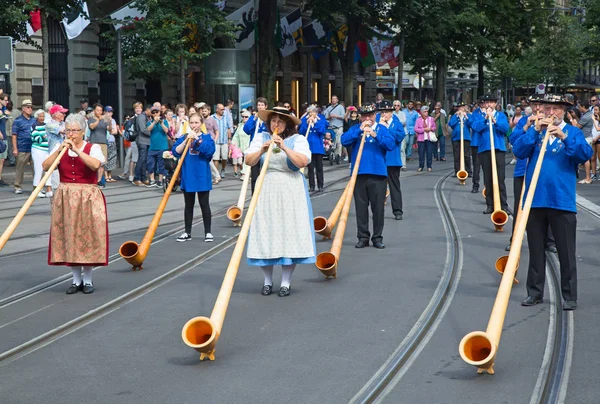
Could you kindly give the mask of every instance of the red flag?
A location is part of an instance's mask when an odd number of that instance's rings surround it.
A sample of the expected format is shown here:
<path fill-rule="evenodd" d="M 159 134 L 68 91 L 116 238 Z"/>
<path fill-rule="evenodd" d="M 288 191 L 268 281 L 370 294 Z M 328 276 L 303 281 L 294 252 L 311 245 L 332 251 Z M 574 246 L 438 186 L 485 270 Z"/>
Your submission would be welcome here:
<path fill-rule="evenodd" d="M 36 10 L 31 12 L 30 13 L 30 19 L 27 25 L 27 29 L 28 33 L 31 37 L 34 33 L 41 29 L 41 15 L 40 10 Z"/>

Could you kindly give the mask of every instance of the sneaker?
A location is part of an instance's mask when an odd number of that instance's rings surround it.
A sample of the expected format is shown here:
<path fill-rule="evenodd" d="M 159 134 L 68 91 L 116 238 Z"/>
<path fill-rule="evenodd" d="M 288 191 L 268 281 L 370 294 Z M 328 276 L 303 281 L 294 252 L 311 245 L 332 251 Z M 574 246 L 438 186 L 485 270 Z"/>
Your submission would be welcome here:
<path fill-rule="evenodd" d="M 206 233 L 204 242 L 213 242 L 214 237 L 213 236 L 211 233 Z"/>
<path fill-rule="evenodd" d="M 136 180 L 132 182 L 133 185 L 138 186 L 144 186 L 144 183 L 138 180 Z"/>
<path fill-rule="evenodd" d="M 513 158 L 510 162 L 509 164 L 512 165 L 516 164 L 516 162 L 517 160 Z"/>
<path fill-rule="evenodd" d="M 179 236 L 176 240 L 178 242 L 183 242 L 188 241 L 192 239 L 191 235 L 185 232 L 183 234 Z"/>
<path fill-rule="evenodd" d="M 40 191 L 37 196 L 39 198 L 46 198 L 46 193 L 44 191 Z"/>
<path fill-rule="evenodd" d="M 236 172 L 234 172 L 234 177 L 238 178 L 236 177 L 238 177 L 238 173 Z"/>
<path fill-rule="evenodd" d="M 128 177 L 129 182 L 134 182 L 134 176 L 129 176 L 129 179 Z"/>
<path fill-rule="evenodd" d="M 150 183 L 145 186 L 148 188 L 152 188 L 157 187 L 157 185 L 156 181 L 151 181 Z"/>
<path fill-rule="evenodd" d="M 1 179 L 0 180 L 0 186 L 8 186 L 8 184 Z"/>
<path fill-rule="evenodd" d="M 105 187 L 105 185 L 100 182 L 98 182 L 97 185 L 99 188 L 104 189 Z"/>
<path fill-rule="evenodd" d="M 220 175 L 222 180 L 223 179 L 225 178 L 225 171 L 226 170 L 222 169 Z"/>
<path fill-rule="evenodd" d="M 159 181 L 158 182 L 157 180 L 156 185 L 158 188 L 162 188 L 163 186 L 163 182 Z"/>
<path fill-rule="evenodd" d="M 46 192 L 46 198 L 52 198 L 53 196 L 53 191 L 49 191 L 51 192 Z"/>
<path fill-rule="evenodd" d="M 23 192 L 21 188 L 15 188 L 15 189 L 14 193 L 17 194 L 22 194 Z"/>

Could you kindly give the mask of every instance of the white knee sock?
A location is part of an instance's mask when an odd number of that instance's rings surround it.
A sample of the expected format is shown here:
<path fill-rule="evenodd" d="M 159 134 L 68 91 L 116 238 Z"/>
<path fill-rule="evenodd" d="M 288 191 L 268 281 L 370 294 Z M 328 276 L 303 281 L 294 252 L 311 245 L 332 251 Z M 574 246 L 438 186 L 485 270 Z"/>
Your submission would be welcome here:
<path fill-rule="evenodd" d="M 81 268 L 79 267 L 74 267 L 76 268 L 72 268 L 73 281 L 72 283 L 76 285 L 80 285 L 82 281 L 81 272 Z"/>
<path fill-rule="evenodd" d="M 92 284 L 92 267 L 90 266 L 84 266 L 82 267 L 83 271 L 83 279 L 84 285 L 91 284 Z"/>
<path fill-rule="evenodd" d="M 283 265 L 282 268 L 282 276 L 281 287 L 290 287 L 292 275 L 294 270 L 296 266 L 296 264 L 291 264 L 293 265 Z"/>
<path fill-rule="evenodd" d="M 272 277 L 273 275 L 273 267 L 272 265 L 270 266 L 263 266 L 261 267 L 264 273 L 264 285 L 273 285 Z"/>

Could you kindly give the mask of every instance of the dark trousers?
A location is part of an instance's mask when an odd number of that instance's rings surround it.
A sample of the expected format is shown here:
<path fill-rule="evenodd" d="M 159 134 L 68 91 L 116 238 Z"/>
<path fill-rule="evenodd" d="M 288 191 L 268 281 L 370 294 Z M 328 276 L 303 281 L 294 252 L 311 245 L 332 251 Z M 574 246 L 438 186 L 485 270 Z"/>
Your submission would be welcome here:
<path fill-rule="evenodd" d="M 464 161 L 465 169 L 470 177 L 472 176 L 471 161 L 470 159 L 471 153 L 470 141 L 466 140 L 463 140 L 463 157 Z M 455 176 L 460 169 L 460 140 L 452 142 L 453 155 L 454 159 L 454 164 Z"/>
<path fill-rule="evenodd" d="M 308 167 L 308 173 L 309 187 L 314 190 L 315 186 L 315 168 L 316 170 L 317 185 L 319 189 L 323 188 L 324 184 L 323 173 L 323 154 L 314 154 L 314 152 L 311 156 L 311 161 Z"/>
<path fill-rule="evenodd" d="M 485 152 L 479 153 L 479 160 L 483 169 L 484 179 L 484 184 L 486 188 L 486 203 L 489 208 L 493 208 L 494 204 L 493 200 L 493 196 L 491 152 L 487 151 Z M 507 211 L 508 211 L 507 196 L 505 184 L 505 152 L 495 150 L 497 173 L 500 196 L 501 209 Z"/>
<path fill-rule="evenodd" d="M 478 147 L 476 146 L 471 146 L 472 169 L 472 173 L 473 189 L 479 190 L 480 180 L 480 171 L 481 165 L 479 160 Z"/>
<path fill-rule="evenodd" d="M 387 169 L 388 177 L 387 177 L 390 194 L 392 210 L 394 215 L 403 215 L 403 207 L 401 187 L 400 180 L 401 166 L 388 166 Z"/>
<path fill-rule="evenodd" d="M 192 224 L 194 213 L 195 197 L 197 193 L 199 204 L 201 208 L 204 226 L 205 234 L 211 232 L 211 220 L 212 216 L 209 201 L 209 197 L 210 191 L 204 191 L 202 192 L 183 192 L 184 196 L 185 209 L 184 211 L 185 233 L 191 234 Z"/>
<path fill-rule="evenodd" d="M 145 181 L 147 178 L 147 161 L 148 157 L 149 145 L 138 145 L 138 160 L 136 164 L 135 171 L 135 175 L 134 180 Z"/>
<path fill-rule="evenodd" d="M 432 168 L 432 157 L 433 143 L 427 140 L 423 141 L 418 141 L 419 168 L 423 169 L 425 162 L 425 156 L 427 160 L 427 168 Z"/>
<path fill-rule="evenodd" d="M 382 241 L 382 235 L 384 224 L 384 204 L 385 200 L 387 177 L 367 174 L 363 174 L 357 176 L 354 192 L 355 209 L 357 221 L 357 236 L 359 240 L 369 240 L 370 237 L 373 242 Z M 370 203 L 373 217 L 373 233 L 371 238 L 369 230 L 369 213 L 368 209 Z"/>
<path fill-rule="evenodd" d="M 529 250 L 529 264 L 527 280 L 527 295 L 536 298 L 543 298 L 546 265 L 545 242 L 548 227 L 549 225 L 556 239 L 556 246 L 559 258 L 562 296 L 564 300 L 577 300 L 576 240 L 576 234 L 577 220 L 576 213 L 572 212 L 547 208 L 533 208 L 530 213 L 527 225 L 527 235 Z"/>
<path fill-rule="evenodd" d="M 261 167 L 260 162 L 251 167 L 251 172 L 250 170 L 251 178 L 251 188 L 253 194 L 255 186 L 255 185 L 258 178 L 260 174 Z"/>
<path fill-rule="evenodd" d="M 433 148 L 432 153 L 433 151 L 433 157 L 437 159 L 438 159 L 438 146 L 439 148 L 439 156 L 440 160 L 445 158 L 446 146 L 446 140 L 445 136 L 441 135 L 438 135 L 438 141 L 432 144 Z"/>
<path fill-rule="evenodd" d="M 524 177 L 514 177 L 513 186 L 514 201 L 513 206 L 513 221 L 512 232 L 510 240 L 511 244 L 512 241 L 517 222 L 518 214 L 519 203 L 522 190 L 524 183 Z M 552 230 L 549 226 L 545 238 L 545 246 L 548 247 L 555 246 L 555 242 Z"/>

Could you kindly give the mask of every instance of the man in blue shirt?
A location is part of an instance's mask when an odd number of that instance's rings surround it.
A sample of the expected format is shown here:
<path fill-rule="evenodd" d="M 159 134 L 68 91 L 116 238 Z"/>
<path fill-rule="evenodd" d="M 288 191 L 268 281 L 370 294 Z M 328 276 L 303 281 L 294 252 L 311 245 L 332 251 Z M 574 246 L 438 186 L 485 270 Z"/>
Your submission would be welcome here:
<path fill-rule="evenodd" d="M 554 235 L 560 264 L 562 296 L 564 300 L 563 310 L 575 310 L 577 305 L 576 242 L 577 213 L 576 200 L 576 169 L 578 165 L 590 159 L 593 153 L 591 146 L 587 143 L 581 130 L 564 122 L 564 116 L 567 108 L 570 104 L 564 96 L 547 94 L 539 102 L 543 104 L 543 115 L 522 135 L 515 139 L 512 150 L 517 158 L 529 160 L 525 176 L 525 200 L 530 189 L 533 173 L 538 160 L 543 139 L 548 131 L 549 137 L 527 224 L 527 236 L 529 251 L 529 262 L 527 282 L 527 298 L 522 302 L 522 306 L 532 306 L 543 302 L 545 278 L 545 236 L 549 225 Z"/>
<path fill-rule="evenodd" d="M 486 200 L 487 208 L 482 214 L 490 214 L 494 212 L 494 207 L 491 152 L 495 153 L 498 186 L 500 195 L 501 210 L 508 212 L 507 197 L 505 183 L 505 155 L 506 151 L 505 136 L 509 129 L 508 121 L 505 114 L 495 110 L 497 98 L 491 94 L 487 94 L 482 97 L 485 115 L 473 116 L 472 129 L 480 133 L 478 149 L 479 159 L 484 172 L 484 182 L 486 189 Z M 494 142 L 494 151 L 491 150 L 491 136 L 493 136 Z M 490 133 L 490 119 L 492 123 L 492 133 Z"/>
<path fill-rule="evenodd" d="M 35 118 L 32 117 L 32 103 L 30 99 L 23 99 L 21 106 L 21 115 L 13 121 L 12 133 L 13 155 L 16 156 L 16 175 L 14 184 L 15 194 L 23 194 L 21 186 L 23 179 L 25 166 L 29 161 L 33 172 L 33 163 L 31 159 L 31 154 L 32 140 L 31 136 L 32 126 L 35 122 Z"/>
<path fill-rule="evenodd" d="M 471 149 L 472 167 L 472 180 L 473 182 L 472 193 L 478 193 L 480 184 L 480 175 L 481 163 L 479 159 L 479 150 L 478 152 L 479 141 L 481 137 L 481 133 L 477 131 L 472 128 L 472 123 L 478 118 L 485 115 L 483 111 L 484 102 L 480 99 L 478 105 L 472 110 L 471 118 L 466 122 L 471 130 L 471 141 L 470 145 Z"/>
<path fill-rule="evenodd" d="M 229 146 L 232 136 L 232 127 L 229 121 L 225 115 L 225 106 L 222 104 L 217 104 L 216 111 L 212 117 L 216 120 L 218 127 L 218 135 L 216 141 L 216 150 L 213 159 L 215 166 L 218 170 L 219 160 L 221 163 L 221 170 L 220 174 L 221 178 L 225 178 L 225 170 L 229 153 Z"/>
<path fill-rule="evenodd" d="M 406 148 L 405 153 L 407 161 L 411 160 L 412 153 L 415 134 L 415 129 L 414 131 L 415 124 L 420 114 L 414 109 L 414 105 L 413 101 L 409 101 L 407 107 L 405 111 L 406 121 L 406 127 L 407 137 Z"/>
<path fill-rule="evenodd" d="M 467 121 L 471 118 L 471 114 L 466 113 L 466 105 L 463 101 L 458 104 L 458 111 L 453 115 L 451 117 L 448 124 L 452 130 L 451 140 L 453 149 L 455 176 L 460 169 L 460 156 L 461 152 L 460 147 L 461 133 L 462 131 L 463 143 L 463 152 L 462 150 L 465 171 L 467 171 L 468 175 L 472 178 L 471 162 L 470 160 L 471 131 Z"/>
<path fill-rule="evenodd" d="M 386 189 L 387 171 L 385 158 L 387 152 L 393 150 L 395 143 L 387 128 L 375 122 L 377 107 L 373 104 L 364 104 L 359 111 L 361 115 L 361 123 L 353 126 L 341 136 L 341 142 L 343 146 L 352 146 L 351 170 L 353 171 L 363 134 L 366 135 L 354 191 L 354 195 L 357 223 L 357 236 L 359 240 L 355 247 L 362 248 L 369 246 L 369 214 L 368 209 L 370 203 L 373 216 L 373 232 L 371 239 L 375 248 L 381 249 L 386 248 L 381 239 L 384 225 L 384 206 Z"/>
<path fill-rule="evenodd" d="M 245 133 L 250 134 L 250 143 L 256 134 L 257 133 L 261 133 L 267 131 L 265 123 L 260 120 L 257 115 L 252 115 L 245 124 L 243 129 Z M 255 184 L 258 177 L 260 173 L 260 164 L 256 164 L 251 167 L 251 186 L 252 192 L 254 192 Z M 262 111 L 267 109 L 268 105 L 267 99 L 263 97 L 258 97 L 256 106 L 258 111 Z"/>
<path fill-rule="evenodd" d="M 168 149 L 168 140 L 167 136 L 168 130 L 168 121 L 162 117 L 160 107 L 154 105 L 151 109 L 152 119 L 147 124 L 147 129 L 150 134 L 150 144 L 147 159 L 147 169 L 150 179 L 150 183 L 145 186 L 150 188 L 157 187 L 162 187 L 163 176 L 167 173 L 164 167 L 163 152 Z M 158 182 L 155 179 L 155 168 L 159 175 Z"/>

